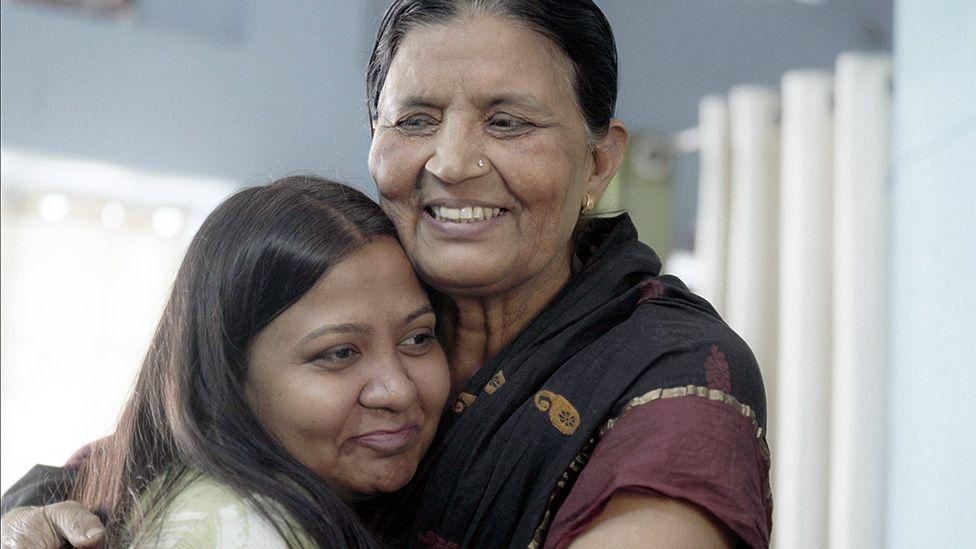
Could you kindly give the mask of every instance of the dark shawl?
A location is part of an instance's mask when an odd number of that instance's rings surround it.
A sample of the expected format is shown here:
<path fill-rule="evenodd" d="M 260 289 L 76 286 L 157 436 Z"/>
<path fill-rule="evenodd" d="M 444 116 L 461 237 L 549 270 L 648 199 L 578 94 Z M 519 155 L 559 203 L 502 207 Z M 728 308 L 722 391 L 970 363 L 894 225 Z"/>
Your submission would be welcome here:
<path fill-rule="evenodd" d="M 0 506 L 0 513 L 5 514 L 16 507 L 45 505 L 69 499 L 74 482 L 76 471 L 75 467 L 56 467 L 37 464 L 25 476 L 20 479 L 3 494 Z"/>
<path fill-rule="evenodd" d="M 707 398 L 709 381 L 703 364 L 716 345 L 739 368 L 727 369 L 729 392 L 714 393 L 748 409 L 763 447 L 762 435 L 765 422 L 765 398 L 758 367 L 748 347 L 730 330 L 707 302 L 694 295 L 675 277 L 660 276 L 661 262 L 651 249 L 638 241 L 636 231 L 627 214 L 614 218 L 593 220 L 588 231 L 578 241 L 577 256 L 584 266 L 514 342 L 490 360 L 475 374 L 441 423 L 440 431 L 417 476 L 394 500 L 384 522 L 385 533 L 411 547 L 523 547 L 540 543 L 553 516 L 599 439 L 600 430 L 608 428 L 633 400 L 657 389 L 698 390 Z"/>

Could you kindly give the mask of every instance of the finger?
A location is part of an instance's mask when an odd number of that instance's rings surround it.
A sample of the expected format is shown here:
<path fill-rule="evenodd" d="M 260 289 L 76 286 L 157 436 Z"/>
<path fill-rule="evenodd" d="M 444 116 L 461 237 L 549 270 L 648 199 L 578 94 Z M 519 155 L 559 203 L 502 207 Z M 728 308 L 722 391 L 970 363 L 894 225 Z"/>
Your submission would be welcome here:
<path fill-rule="evenodd" d="M 43 507 L 44 514 L 54 527 L 57 533 L 75 547 L 83 548 L 94 547 L 102 540 L 105 530 L 101 520 L 85 507 L 76 501 L 66 501 Z"/>
<path fill-rule="evenodd" d="M 0 522 L 0 545 L 4 549 L 59 549 L 64 541 L 44 515 L 42 508 L 38 507 L 21 507 L 12 510 L 3 516 Z"/>

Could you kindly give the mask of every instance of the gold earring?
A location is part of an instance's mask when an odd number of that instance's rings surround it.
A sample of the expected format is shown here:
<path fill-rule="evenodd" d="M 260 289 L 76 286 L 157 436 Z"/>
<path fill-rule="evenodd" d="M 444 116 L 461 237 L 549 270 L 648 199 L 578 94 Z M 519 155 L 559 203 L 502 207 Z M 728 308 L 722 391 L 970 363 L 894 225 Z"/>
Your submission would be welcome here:
<path fill-rule="evenodd" d="M 582 215 L 586 215 L 592 212 L 595 206 L 595 202 L 593 198 L 590 193 L 586 193 L 584 199 L 582 203 L 580 212 Z"/>

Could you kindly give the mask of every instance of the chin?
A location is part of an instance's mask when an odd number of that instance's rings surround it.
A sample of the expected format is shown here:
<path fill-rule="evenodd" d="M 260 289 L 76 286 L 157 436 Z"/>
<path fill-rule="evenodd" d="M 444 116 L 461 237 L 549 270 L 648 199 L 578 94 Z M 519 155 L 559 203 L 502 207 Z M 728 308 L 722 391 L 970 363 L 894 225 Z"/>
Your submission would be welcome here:
<path fill-rule="evenodd" d="M 405 486 L 411 480 L 417 467 L 412 467 L 408 474 L 402 471 L 394 473 L 392 476 L 378 478 L 371 488 L 371 494 L 375 495 L 394 492 Z"/>
<path fill-rule="evenodd" d="M 497 293 L 499 288 L 504 286 L 508 271 L 495 265 L 486 265 L 471 261 L 455 261 L 428 261 L 417 264 L 419 273 L 424 282 L 442 292 L 452 295 L 493 295 Z"/>

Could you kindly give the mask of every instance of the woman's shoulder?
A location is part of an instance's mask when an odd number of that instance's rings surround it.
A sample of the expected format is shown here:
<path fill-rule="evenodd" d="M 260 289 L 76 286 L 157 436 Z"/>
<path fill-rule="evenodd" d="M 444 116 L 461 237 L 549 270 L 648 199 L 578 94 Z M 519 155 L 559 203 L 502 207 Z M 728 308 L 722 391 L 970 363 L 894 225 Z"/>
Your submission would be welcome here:
<path fill-rule="evenodd" d="M 259 496 L 244 497 L 230 486 L 208 475 L 198 474 L 181 486 L 166 505 L 149 530 L 139 535 L 133 547 L 162 547 L 175 548 L 208 547 L 225 549 L 252 547 L 285 548 L 289 546 L 279 531 L 256 507 L 255 501 Z M 287 525 L 281 529 L 287 533 Z"/>
<path fill-rule="evenodd" d="M 637 303 L 620 328 L 607 335 L 630 356 L 644 357 L 641 374 L 632 382 L 597 435 L 589 458 L 553 521 L 546 547 L 564 548 L 583 531 L 617 493 L 626 491 L 679 499 L 702 508 L 745 545 L 762 547 L 768 544 L 772 504 L 769 489 L 769 452 L 765 440 L 765 396 L 759 366 L 749 346 L 726 324 L 708 302 L 689 291 L 677 278 L 666 276 L 648 277 L 635 286 Z"/>
<path fill-rule="evenodd" d="M 646 391 L 693 386 L 721 390 L 753 408 L 761 426 L 765 426 L 765 397 L 760 366 L 748 344 L 724 321 L 716 310 L 704 299 L 692 292 L 676 277 L 664 275 L 647 278 L 636 285 L 636 305 L 626 321 L 627 328 L 624 332 L 632 335 L 634 349 L 653 358 L 654 363 L 649 365 L 642 380 L 634 385 L 635 390 L 642 388 Z"/>

